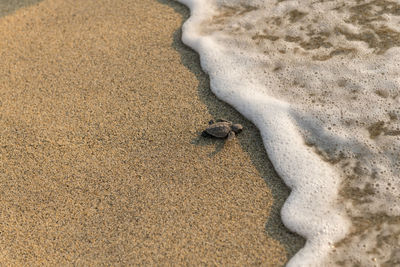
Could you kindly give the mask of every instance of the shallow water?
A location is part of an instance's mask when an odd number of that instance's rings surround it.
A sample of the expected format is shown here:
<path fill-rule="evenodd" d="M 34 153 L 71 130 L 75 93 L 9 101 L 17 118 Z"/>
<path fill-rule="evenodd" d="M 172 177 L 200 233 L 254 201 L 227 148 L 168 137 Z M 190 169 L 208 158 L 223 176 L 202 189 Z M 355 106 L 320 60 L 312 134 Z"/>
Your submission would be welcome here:
<path fill-rule="evenodd" d="M 212 90 L 218 97 L 234 106 L 260 129 L 266 149 L 278 173 L 292 189 L 292 193 L 282 210 L 282 219 L 287 227 L 307 238 L 306 246 L 290 260 L 288 266 L 400 266 L 400 182 L 399 178 L 400 160 L 400 48 L 400 1 L 374 0 L 304 0 L 300 1 L 278 0 L 178 0 L 191 8 L 192 16 L 184 26 L 183 41 L 199 52 L 204 70 L 210 75 Z"/>

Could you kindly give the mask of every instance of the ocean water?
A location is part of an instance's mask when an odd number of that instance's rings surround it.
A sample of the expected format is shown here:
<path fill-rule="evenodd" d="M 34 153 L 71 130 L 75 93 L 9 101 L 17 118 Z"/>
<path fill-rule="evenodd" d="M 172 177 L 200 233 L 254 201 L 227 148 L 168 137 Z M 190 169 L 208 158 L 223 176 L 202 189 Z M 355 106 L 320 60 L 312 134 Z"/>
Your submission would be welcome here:
<path fill-rule="evenodd" d="M 233 106 L 259 128 L 267 152 L 278 173 L 292 191 L 281 212 L 283 222 L 291 230 L 307 238 L 305 246 L 289 261 L 288 266 L 400 266 L 400 122 L 400 0 L 178 0 L 190 8 L 191 16 L 183 28 L 183 42 L 199 52 L 203 70 L 210 75 L 211 88 L 218 97 Z"/>

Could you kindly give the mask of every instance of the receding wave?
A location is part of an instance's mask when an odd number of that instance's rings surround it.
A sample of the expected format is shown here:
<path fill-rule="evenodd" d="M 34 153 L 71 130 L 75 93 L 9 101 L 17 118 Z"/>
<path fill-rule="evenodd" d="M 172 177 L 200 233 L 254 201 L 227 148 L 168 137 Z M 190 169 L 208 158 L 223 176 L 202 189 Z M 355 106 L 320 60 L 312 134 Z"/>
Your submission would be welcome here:
<path fill-rule="evenodd" d="M 184 27 L 183 41 L 199 52 L 204 70 L 210 74 L 212 89 L 218 97 L 232 105 L 257 125 L 261 132 L 267 152 L 279 174 L 292 189 L 292 193 L 282 209 L 282 217 L 286 226 L 308 239 L 306 245 L 288 264 L 292 266 L 393 266 L 400 264 L 400 87 L 400 1 L 376 0 L 304 0 L 300 1 L 278 0 L 178 0 L 191 8 L 192 16 Z"/>

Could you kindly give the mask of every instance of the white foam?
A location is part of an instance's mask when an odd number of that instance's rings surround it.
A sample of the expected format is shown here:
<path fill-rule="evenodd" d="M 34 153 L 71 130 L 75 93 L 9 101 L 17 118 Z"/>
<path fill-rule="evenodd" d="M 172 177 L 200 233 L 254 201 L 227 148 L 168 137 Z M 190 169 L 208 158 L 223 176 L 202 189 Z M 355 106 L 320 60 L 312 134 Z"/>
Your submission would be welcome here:
<path fill-rule="evenodd" d="M 315 266 L 357 263 L 368 265 L 393 261 L 398 253 L 386 247 L 386 252 L 374 254 L 374 260 L 363 258 L 364 253 L 369 253 L 365 247 L 374 248 L 372 244 L 380 235 L 375 228 L 383 229 L 387 232 L 394 231 L 393 223 L 400 214 L 400 202 L 398 198 L 400 186 L 397 175 L 400 147 L 398 118 L 400 114 L 399 93 L 400 54 L 396 44 L 400 42 L 398 37 L 399 3 L 383 0 L 374 4 L 370 1 L 283 1 L 261 0 L 257 1 L 235 0 L 178 0 L 190 8 L 191 16 L 183 27 L 183 42 L 199 52 L 202 68 L 210 75 L 211 88 L 219 98 L 233 106 L 259 128 L 268 154 L 276 170 L 292 191 L 281 212 L 284 225 L 306 238 L 308 243 L 289 261 L 288 266 Z M 363 230 L 366 236 L 363 240 L 358 233 L 360 221 L 383 214 L 388 217 Z M 356 255 L 346 254 L 346 248 Z M 360 249 L 360 242 L 367 243 Z M 372 22 L 365 18 L 376 18 Z"/>

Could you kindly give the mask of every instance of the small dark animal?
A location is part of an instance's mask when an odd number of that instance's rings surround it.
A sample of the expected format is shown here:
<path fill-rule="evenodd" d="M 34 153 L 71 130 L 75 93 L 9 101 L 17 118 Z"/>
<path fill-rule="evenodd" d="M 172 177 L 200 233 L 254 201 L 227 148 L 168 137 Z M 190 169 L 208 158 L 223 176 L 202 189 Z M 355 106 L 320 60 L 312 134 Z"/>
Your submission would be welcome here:
<path fill-rule="evenodd" d="M 226 140 L 230 140 L 232 139 L 243 130 L 243 126 L 240 124 L 233 124 L 232 122 L 222 119 L 220 119 L 215 122 L 212 119 L 209 123 L 209 127 L 202 132 L 202 136 L 205 137 L 226 138 L 228 139 Z"/>

